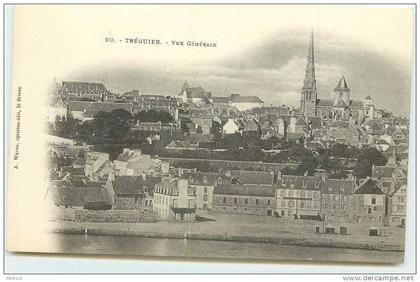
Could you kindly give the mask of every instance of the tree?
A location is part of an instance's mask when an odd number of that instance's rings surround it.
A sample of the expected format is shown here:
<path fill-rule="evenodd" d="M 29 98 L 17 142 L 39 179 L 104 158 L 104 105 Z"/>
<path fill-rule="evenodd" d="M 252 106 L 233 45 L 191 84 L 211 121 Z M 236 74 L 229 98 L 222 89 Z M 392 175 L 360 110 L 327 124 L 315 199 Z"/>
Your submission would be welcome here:
<path fill-rule="evenodd" d="M 382 166 L 386 164 L 387 162 L 386 157 L 379 151 L 376 148 L 372 147 L 368 147 L 370 148 L 366 148 L 362 149 L 358 157 L 358 160 L 354 173 L 358 178 L 366 178 L 367 176 L 371 176 L 372 172 L 372 165 L 378 166 Z"/>
<path fill-rule="evenodd" d="M 163 123 L 169 123 L 174 122 L 173 116 L 168 112 L 164 111 L 157 111 L 153 109 L 149 109 L 151 110 L 141 111 L 137 113 L 133 117 L 135 121 L 146 122 L 157 122 L 159 121 Z"/>

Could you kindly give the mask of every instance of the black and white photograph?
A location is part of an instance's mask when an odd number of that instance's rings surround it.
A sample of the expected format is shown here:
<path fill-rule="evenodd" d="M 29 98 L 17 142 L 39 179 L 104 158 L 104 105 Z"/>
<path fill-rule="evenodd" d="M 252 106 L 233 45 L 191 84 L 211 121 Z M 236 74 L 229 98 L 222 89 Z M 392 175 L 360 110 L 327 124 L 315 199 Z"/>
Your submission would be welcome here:
<path fill-rule="evenodd" d="M 407 226 L 414 223 L 415 182 L 412 113 L 413 109 L 415 12 L 412 6 L 350 5 L 52 5 L 16 6 L 14 13 L 13 58 L 9 146 L 6 244 L 8 251 L 89 255 L 121 255 L 135 257 L 246 261 L 273 263 L 312 261 L 325 263 L 402 264 L 405 260 Z"/>

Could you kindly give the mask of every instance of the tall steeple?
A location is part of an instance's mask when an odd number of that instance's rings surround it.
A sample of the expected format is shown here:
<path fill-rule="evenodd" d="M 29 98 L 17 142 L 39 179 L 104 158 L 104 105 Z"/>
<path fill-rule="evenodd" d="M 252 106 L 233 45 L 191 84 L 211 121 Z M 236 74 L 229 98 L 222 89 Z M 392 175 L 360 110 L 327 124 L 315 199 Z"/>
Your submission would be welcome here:
<path fill-rule="evenodd" d="M 303 84 L 301 98 L 301 109 L 302 113 L 306 116 L 316 116 L 316 110 L 317 90 L 315 72 L 315 66 L 314 45 L 313 30 L 311 30 L 310 42 L 309 47 L 307 59 L 307 63 L 304 82 Z"/>

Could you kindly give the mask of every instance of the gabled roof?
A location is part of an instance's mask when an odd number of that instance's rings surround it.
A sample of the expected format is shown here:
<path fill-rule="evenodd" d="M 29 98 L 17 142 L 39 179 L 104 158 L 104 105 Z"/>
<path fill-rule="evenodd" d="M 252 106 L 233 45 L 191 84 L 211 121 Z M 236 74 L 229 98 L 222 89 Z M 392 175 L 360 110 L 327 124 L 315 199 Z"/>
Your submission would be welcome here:
<path fill-rule="evenodd" d="M 373 180 L 369 178 L 360 185 L 354 193 L 355 194 L 384 194 L 384 193 Z"/>
<path fill-rule="evenodd" d="M 248 196 L 261 197 L 271 197 L 271 198 L 275 197 L 275 190 L 273 186 L 250 185 L 230 184 L 218 184 L 214 189 L 213 194 L 216 195 Z"/>
<path fill-rule="evenodd" d="M 119 196 L 136 196 L 143 195 L 144 191 L 143 187 L 145 184 L 145 182 L 142 176 L 115 176 L 115 180 L 112 181 L 114 192 Z"/>

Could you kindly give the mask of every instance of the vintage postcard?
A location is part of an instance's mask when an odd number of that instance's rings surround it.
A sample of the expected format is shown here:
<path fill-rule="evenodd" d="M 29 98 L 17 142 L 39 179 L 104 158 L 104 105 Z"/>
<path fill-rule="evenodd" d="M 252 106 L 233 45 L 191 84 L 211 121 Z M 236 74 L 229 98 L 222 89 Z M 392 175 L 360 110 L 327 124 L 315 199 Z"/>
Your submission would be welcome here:
<path fill-rule="evenodd" d="M 415 188 L 410 164 L 414 145 L 408 142 L 415 128 L 410 125 L 410 102 L 413 92 L 415 15 L 413 5 L 354 5 L 19 5 L 14 8 L 11 91 L 7 200 L 7 250 L 15 252 L 37 252 L 249 260 L 299 260 L 382 263 L 400 263 L 404 261 L 405 231 L 414 215 L 407 214 L 409 199 Z"/>

